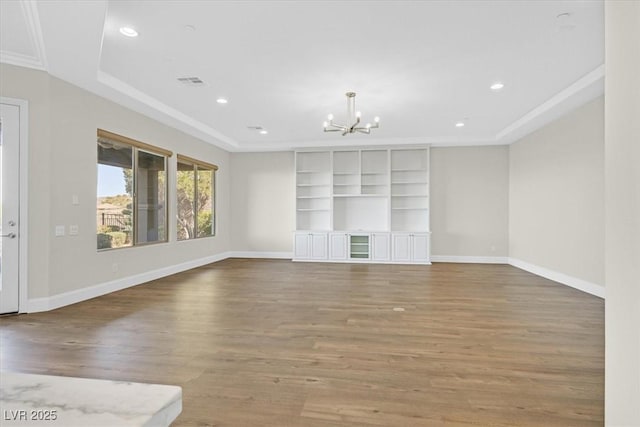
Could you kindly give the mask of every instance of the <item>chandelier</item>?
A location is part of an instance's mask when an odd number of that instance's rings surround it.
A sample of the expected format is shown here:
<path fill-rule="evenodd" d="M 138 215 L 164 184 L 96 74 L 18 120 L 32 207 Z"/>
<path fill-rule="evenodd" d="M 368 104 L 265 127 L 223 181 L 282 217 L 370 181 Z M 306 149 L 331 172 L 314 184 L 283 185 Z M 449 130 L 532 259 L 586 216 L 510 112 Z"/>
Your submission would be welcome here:
<path fill-rule="evenodd" d="M 371 129 L 379 128 L 379 117 L 374 117 L 374 124 L 368 123 L 364 126 L 359 126 L 361 119 L 361 111 L 355 111 L 355 100 L 356 92 L 346 92 L 347 101 L 347 107 L 348 119 L 351 124 L 345 125 L 337 124 L 333 122 L 333 114 L 328 115 L 328 121 L 323 122 L 324 132 L 342 132 L 342 136 L 352 133 L 358 132 L 362 133 L 369 134 Z"/>

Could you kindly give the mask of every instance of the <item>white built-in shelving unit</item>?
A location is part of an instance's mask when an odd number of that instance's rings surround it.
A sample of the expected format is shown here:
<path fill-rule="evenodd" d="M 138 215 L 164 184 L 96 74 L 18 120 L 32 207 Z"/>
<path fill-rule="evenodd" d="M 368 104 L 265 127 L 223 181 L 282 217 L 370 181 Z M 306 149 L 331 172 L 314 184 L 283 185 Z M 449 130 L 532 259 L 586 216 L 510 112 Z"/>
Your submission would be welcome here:
<path fill-rule="evenodd" d="M 312 150 L 296 152 L 296 230 L 294 240 L 294 260 L 324 260 L 331 261 L 429 263 L 429 147 L 399 149 L 383 148 Z"/>

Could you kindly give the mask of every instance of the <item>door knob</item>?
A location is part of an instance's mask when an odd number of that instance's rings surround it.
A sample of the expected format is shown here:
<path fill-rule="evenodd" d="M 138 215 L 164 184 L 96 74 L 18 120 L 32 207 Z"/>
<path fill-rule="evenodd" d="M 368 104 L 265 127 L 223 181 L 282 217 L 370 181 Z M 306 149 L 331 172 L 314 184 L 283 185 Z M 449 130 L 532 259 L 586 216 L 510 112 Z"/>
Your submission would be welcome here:
<path fill-rule="evenodd" d="M 15 221 L 10 220 L 9 222 L 8 220 L 8 225 L 10 226 L 14 226 L 16 225 Z"/>
<path fill-rule="evenodd" d="M 15 233 L 11 233 L 4 235 L 0 235 L 0 237 L 6 237 L 12 239 L 13 239 L 17 236 L 16 235 Z"/>

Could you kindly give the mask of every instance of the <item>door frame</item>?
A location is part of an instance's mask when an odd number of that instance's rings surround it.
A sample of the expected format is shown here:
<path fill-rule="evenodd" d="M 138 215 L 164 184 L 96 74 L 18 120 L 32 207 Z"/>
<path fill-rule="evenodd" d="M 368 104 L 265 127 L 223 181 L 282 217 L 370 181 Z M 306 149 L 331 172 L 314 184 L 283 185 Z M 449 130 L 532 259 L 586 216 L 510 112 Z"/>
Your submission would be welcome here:
<path fill-rule="evenodd" d="M 18 313 L 24 313 L 28 311 L 28 212 L 28 121 L 29 117 L 28 104 L 27 100 L 5 97 L 0 95 L 0 103 L 19 107 L 19 207 L 19 225 L 18 229 L 19 241 L 19 258 L 18 275 L 19 297 Z"/>

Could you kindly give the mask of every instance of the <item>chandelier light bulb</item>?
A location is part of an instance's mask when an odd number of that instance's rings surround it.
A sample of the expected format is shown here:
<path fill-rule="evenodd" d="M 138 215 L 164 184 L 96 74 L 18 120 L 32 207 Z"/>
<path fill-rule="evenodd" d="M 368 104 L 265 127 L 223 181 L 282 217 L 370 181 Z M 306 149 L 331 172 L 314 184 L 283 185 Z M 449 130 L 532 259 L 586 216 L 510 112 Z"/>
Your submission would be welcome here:
<path fill-rule="evenodd" d="M 377 115 L 375 118 L 374 116 L 374 121 L 375 123 L 379 123 L 380 119 Z"/>
<path fill-rule="evenodd" d="M 359 111 L 356 112 L 356 117 L 359 118 L 361 117 L 361 112 Z"/>
<path fill-rule="evenodd" d="M 323 123 L 323 127 L 326 129 L 328 126 L 328 122 L 326 121 L 324 122 Z"/>
<path fill-rule="evenodd" d="M 333 120 L 334 117 L 333 114 L 329 114 L 327 117 L 329 121 Z"/>
<path fill-rule="evenodd" d="M 371 128 L 372 124 L 371 126 L 371 123 L 367 123 L 365 127 L 368 129 Z"/>

